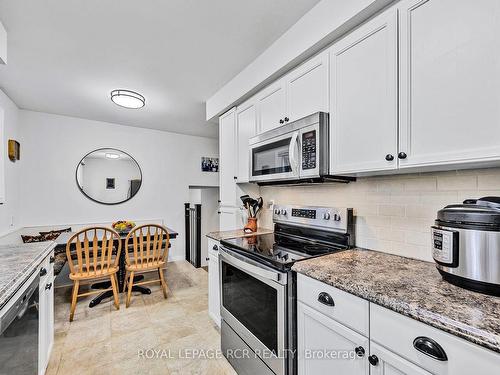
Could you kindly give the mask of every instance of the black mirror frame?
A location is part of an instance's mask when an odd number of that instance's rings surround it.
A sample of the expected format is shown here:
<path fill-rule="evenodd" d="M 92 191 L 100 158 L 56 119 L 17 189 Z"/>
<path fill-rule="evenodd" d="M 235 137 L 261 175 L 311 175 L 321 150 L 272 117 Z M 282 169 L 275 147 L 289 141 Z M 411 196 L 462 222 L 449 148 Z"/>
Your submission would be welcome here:
<path fill-rule="evenodd" d="M 100 204 L 107 205 L 116 205 L 124 203 L 130 200 L 136 196 L 139 192 L 142 186 L 143 182 L 143 177 L 142 170 L 137 160 L 128 153 L 116 148 L 110 147 L 102 147 L 89 152 L 81 158 L 77 165 L 75 172 L 75 181 L 78 188 L 82 194 L 90 200 Z M 137 191 L 134 195 L 127 199 L 117 202 L 112 203 L 102 202 L 95 199 L 89 196 L 81 187 L 78 181 L 78 169 L 81 164 L 83 160 L 91 154 L 97 151 L 101 151 L 104 150 L 114 150 L 129 156 L 136 164 L 139 169 L 140 176 L 141 182 Z"/>

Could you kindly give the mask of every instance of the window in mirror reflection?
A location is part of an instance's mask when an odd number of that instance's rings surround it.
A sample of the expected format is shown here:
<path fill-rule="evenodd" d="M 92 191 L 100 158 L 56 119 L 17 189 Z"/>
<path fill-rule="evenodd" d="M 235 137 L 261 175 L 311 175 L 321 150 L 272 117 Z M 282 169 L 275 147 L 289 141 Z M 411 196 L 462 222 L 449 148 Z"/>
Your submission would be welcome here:
<path fill-rule="evenodd" d="M 116 204 L 124 202 L 133 197 L 139 191 L 142 181 L 142 175 L 141 170 L 136 160 L 127 153 L 120 150 L 107 148 L 95 150 L 84 156 L 77 167 L 76 176 L 77 183 L 81 191 L 89 198 L 97 202 L 105 204 Z"/>

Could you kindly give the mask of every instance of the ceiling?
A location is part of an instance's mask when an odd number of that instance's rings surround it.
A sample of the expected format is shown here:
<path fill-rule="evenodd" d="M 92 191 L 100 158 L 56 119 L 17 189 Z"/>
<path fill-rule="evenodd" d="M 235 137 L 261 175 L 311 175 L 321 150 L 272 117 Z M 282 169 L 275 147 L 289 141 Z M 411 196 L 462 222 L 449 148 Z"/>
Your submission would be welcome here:
<path fill-rule="evenodd" d="M 8 65 L 0 67 L 0 87 L 20 108 L 187 134 L 214 137 L 218 134 L 216 124 L 205 122 L 205 101 L 254 59 L 320 0 L 313 0 L 76 0 L 0 0 L 0 20 L 8 31 Z M 138 110 L 124 109 L 110 102 L 110 91 L 118 88 L 134 90 L 146 96 L 146 106 Z"/>

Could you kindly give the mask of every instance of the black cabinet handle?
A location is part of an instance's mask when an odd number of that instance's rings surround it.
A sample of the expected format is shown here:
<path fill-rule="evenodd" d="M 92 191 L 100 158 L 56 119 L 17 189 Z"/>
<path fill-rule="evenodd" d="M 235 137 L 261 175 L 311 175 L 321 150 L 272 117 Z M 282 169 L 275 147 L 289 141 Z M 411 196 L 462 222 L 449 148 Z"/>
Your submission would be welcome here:
<path fill-rule="evenodd" d="M 389 161 L 393 161 L 394 160 L 394 156 L 392 154 L 388 154 L 385 156 L 385 160 Z"/>
<path fill-rule="evenodd" d="M 233 179 L 236 180 L 237 180 L 238 177 L 237 176 L 233 176 Z"/>
<path fill-rule="evenodd" d="M 46 284 L 45 289 L 46 290 L 50 290 L 52 286 L 52 283 L 48 283 L 50 284 Z"/>
<path fill-rule="evenodd" d="M 218 214 L 221 214 L 221 211 L 217 211 Z"/>
<path fill-rule="evenodd" d="M 355 348 L 355 352 L 358 357 L 363 357 L 365 354 L 365 349 L 361 346 Z"/>
<path fill-rule="evenodd" d="M 286 116 L 284 119 L 285 122 L 288 122 L 289 120 L 288 116 L 287 118 Z"/>
<path fill-rule="evenodd" d="M 280 119 L 279 122 L 280 124 L 284 124 L 284 120 L 282 119 Z"/>
<path fill-rule="evenodd" d="M 404 152 L 399 152 L 398 154 L 398 158 L 401 159 L 405 159 L 407 158 L 407 154 Z"/>
<path fill-rule="evenodd" d="M 445 351 L 437 342 L 430 338 L 422 336 L 419 336 L 413 341 L 413 345 L 415 349 L 424 354 L 436 360 L 441 361 L 447 361 L 448 359 Z"/>
<path fill-rule="evenodd" d="M 211 259 L 208 257 L 206 257 L 206 261 L 209 261 Z"/>
<path fill-rule="evenodd" d="M 376 355 L 372 355 L 368 357 L 368 360 L 371 365 L 374 366 L 378 365 L 379 361 L 378 357 Z"/>
<path fill-rule="evenodd" d="M 40 270 L 40 276 L 43 276 L 47 274 L 47 270 L 46 269 L 42 267 Z"/>
<path fill-rule="evenodd" d="M 218 251 L 218 247 L 219 246 L 215 245 L 213 246 L 213 250 Z"/>
<path fill-rule="evenodd" d="M 49 261 L 50 263 L 54 263 L 55 261 L 55 257 L 54 256 L 50 256 Z"/>
<path fill-rule="evenodd" d="M 329 306 L 335 306 L 335 304 L 333 298 L 329 294 L 325 292 L 321 292 L 318 296 L 318 301 L 323 304 Z"/>

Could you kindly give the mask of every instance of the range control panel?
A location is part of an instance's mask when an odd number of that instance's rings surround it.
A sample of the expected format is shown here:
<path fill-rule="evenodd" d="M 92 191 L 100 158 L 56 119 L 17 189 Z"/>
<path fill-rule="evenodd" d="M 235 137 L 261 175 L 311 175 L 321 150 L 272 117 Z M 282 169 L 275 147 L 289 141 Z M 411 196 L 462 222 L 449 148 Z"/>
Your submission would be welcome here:
<path fill-rule="evenodd" d="M 302 170 L 312 169 L 316 169 L 317 157 L 317 153 L 316 130 L 312 130 L 302 134 Z"/>
<path fill-rule="evenodd" d="M 297 225 L 305 227 L 315 227 L 339 232 L 346 233 L 353 223 L 352 208 L 321 207 L 310 207 L 286 205 L 274 205 L 273 212 L 273 222 L 280 223 Z"/>
<path fill-rule="evenodd" d="M 459 232 L 451 230 L 435 227 L 431 227 L 431 232 L 432 254 L 435 261 L 440 264 L 451 267 L 456 267 L 458 264 L 458 240 Z"/>

